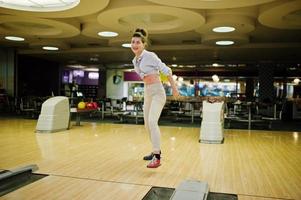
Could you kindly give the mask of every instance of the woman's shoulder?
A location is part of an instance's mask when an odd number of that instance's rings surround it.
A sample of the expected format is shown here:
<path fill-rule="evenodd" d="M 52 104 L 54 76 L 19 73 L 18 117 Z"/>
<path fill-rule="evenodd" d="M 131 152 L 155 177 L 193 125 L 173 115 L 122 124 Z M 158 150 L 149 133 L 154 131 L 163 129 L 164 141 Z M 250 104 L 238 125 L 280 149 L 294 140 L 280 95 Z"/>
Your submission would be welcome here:
<path fill-rule="evenodd" d="M 155 53 L 151 51 L 143 50 L 145 51 L 144 54 L 145 56 L 152 57 L 157 57 L 156 53 Z"/>

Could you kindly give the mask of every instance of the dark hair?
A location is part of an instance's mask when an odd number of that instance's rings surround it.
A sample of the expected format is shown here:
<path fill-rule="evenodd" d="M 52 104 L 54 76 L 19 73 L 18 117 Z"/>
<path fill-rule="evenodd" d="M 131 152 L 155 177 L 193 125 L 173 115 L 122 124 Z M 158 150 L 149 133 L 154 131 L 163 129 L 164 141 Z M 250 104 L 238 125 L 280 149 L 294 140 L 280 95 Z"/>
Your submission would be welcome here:
<path fill-rule="evenodd" d="M 138 37 L 142 39 L 140 40 L 144 43 L 147 43 L 147 40 L 148 34 L 146 30 L 141 28 L 137 28 L 134 33 L 132 37 Z"/>

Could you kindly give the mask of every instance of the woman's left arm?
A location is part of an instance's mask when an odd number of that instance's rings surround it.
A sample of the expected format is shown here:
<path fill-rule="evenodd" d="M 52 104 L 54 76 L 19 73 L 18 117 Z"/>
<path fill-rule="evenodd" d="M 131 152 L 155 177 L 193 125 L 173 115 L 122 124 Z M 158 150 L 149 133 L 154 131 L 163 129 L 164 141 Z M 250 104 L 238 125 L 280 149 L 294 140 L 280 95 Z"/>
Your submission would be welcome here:
<path fill-rule="evenodd" d="M 169 73 L 171 74 L 167 76 L 170 83 L 173 91 L 173 95 L 174 97 L 178 97 L 179 96 L 179 92 L 177 88 L 176 84 L 172 76 L 172 72 L 170 68 L 171 73 Z"/>

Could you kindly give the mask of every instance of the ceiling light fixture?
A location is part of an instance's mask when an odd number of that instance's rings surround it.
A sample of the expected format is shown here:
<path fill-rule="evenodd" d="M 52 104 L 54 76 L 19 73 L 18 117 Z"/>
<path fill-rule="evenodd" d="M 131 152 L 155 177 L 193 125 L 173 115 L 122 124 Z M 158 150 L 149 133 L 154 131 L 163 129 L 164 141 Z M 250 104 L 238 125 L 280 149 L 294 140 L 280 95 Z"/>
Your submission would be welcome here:
<path fill-rule="evenodd" d="M 90 59 L 88 59 L 92 62 L 96 62 L 99 61 L 99 58 L 95 57 L 90 57 Z"/>
<path fill-rule="evenodd" d="M 68 65 L 67 67 L 71 68 L 82 69 L 87 68 L 84 66 L 79 64 L 77 65 Z"/>
<path fill-rule="evenodd" d="M 219 82 L 219 78 L 215 73 L 212 77 L 212 80 L 215 82 Z"/>
<path fill-rule="evenodd" d="M 121 45 L 123 46 L 121 47 L 127 48 L 131 48 L 131 44 L 129 43 L 125 43 Z"/>
<path fill-rule="evenodd" d="M 6 40 L 17 41 L 24 41 L 25 39 L 21 37 L 13 36 L 6 36 L 5 38 Z"/>
<path fill-rule="evenodd" d="M 298 85 L 300 81 L 300 79 L 299 78 L 295 78 L 293 81 L 294 83 Z"/>
<path fill-rule="evenodd" d="M 225 46 L 234 44 L 234 41 L 216 41 L 216 45 L 218 45 Z"/>
<path fill-rule="evenodd" d="M 211 30 L 218 33 L 223 33 L 232 32 L 236 29 L 234 27 L 222 26 L 220 27 L 216 27 Z"/>
<path fill-rule="evenodd" d="M 60 11 L 67 10 L 77 6 L 80 2 L 80 0 L 63 0 L 65 1 L 57 0 L 46 0 L 48 1 L 42 0 L 1 0 L 0 3 L 0 7 L 11 9 L 26 11 L 43 12 L 47 12 Z"/>
<path fill-rule="evenodd" d="M 99 70 L 98 68 L 92 68 L 94 67 L 90 68 L 86 68 L 85 71 L 96 72 L 100 71 Z"/>
<path fill-rule="evenodd" d="M 178 75 L 173 74 L 175 75 L 172 75 L 173 80 L 175 80 L 176 81 L 178 77 L 176 76 Z"/>
<path fill-rule="evenodd" d="M 109 31 L 101 31 L 103 32 L 98 32 L 98 35 L 104 37 L 114 37 L 118 36 L 118 33 Z"/>
<path fill-rule="evenodd" d="M 55 51 L 59 50 L 59 48 L 58 47 L 50 46 L 46 46 L 42 47 L 44 50 Z"/>

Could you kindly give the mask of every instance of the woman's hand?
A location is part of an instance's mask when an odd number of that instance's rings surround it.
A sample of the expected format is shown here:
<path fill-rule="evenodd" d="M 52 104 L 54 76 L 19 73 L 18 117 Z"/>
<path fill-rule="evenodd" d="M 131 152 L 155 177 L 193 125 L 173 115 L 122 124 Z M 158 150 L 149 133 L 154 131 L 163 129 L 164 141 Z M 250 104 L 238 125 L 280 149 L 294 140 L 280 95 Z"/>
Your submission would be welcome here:
<path fill-rule="evenodd" d="M 179 98 L 180 95 L 175 82 L 172 76 L 172 72 L 168 77 L 168 79 L 171 85 L 172 89 L 173 93 L 172 91 L 173 96 L 175 99 L 175 100 Z"/>
<path fill-rule="evenodd" d="M 180 98 L 180 96 L 179 92 L 177 88 L 174 88 L 173 91 L 173 96 L 176 100 L 179 96 Z"/>

